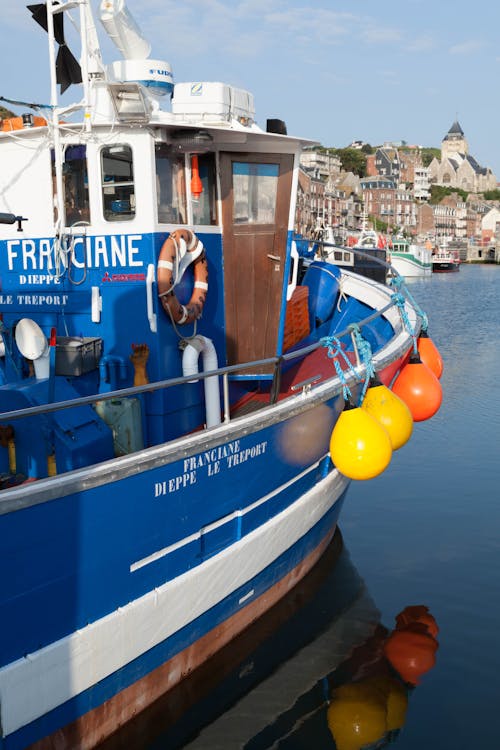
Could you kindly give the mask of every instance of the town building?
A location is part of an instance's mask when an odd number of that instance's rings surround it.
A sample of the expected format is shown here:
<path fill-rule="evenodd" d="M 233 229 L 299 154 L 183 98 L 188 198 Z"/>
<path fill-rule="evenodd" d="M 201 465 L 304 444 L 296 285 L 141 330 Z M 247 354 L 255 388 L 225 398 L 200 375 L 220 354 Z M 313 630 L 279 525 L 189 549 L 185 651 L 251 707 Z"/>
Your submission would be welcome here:
<path fill-rule="evenodd" d="M 434 158 L 429 166 L 429 174 L 431 183 L 448 187 L 459 188 L 468 192 L 478 193 L 496 189 L 497 181 L 495 176 L 489 167 L 482 167 L 469 152 L 469 146 L 459 122 L 455 121 L 441 142 L 441 159 Z"/>
<path fill-rule="evenodd" d="M 417 224 L 417 209 L 414 198 L 413 193 L 405 189 L 404 185 L 399 185 L 395 179 L 384 177 L 368 177 L 360 180 L 363 196 L 364 207 L 367 217 L 386 223 L 388 233 L 395 233 L 404 231 L 415 235 Z"/>

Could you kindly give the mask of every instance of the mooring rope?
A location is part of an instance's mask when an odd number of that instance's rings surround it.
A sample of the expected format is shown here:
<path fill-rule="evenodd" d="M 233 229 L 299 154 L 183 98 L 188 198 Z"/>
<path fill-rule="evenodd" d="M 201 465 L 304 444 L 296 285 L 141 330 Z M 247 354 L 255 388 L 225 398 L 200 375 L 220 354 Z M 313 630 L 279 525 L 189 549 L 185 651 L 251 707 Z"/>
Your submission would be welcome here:
<path fill-rule="evenodd" d="M 338 338 L 334 336 L 328 336 L 320 339 L 320 344 L 327 348 L 327 356 L 333 360 L 336 372 L 342 384 L 344 401 L 352 400 L 352 394 L 347 383 L 345 372 L 342 368 L 339 361 L 339 357 L 342 358 L 347 367 L 347 370 L 354 376 L 356 380 L 361 381 L 362 379 L 356 371 L 348 357 L 342 348 L 342 344 Z"/>
<path fill-rule="evenodd" d="M 360 396 L 359 403 L 362 404 L 371 379 L 375 377 L 375 371 L 373 363 L 373 358 L 372 349 L 369 341 L 362 336 L 360 328 L 357 323 L 349 324 L 349 328 L 351 331 L 354 345 L 357 353 L 358 359 L 365 369 L 365 378 Z"/>

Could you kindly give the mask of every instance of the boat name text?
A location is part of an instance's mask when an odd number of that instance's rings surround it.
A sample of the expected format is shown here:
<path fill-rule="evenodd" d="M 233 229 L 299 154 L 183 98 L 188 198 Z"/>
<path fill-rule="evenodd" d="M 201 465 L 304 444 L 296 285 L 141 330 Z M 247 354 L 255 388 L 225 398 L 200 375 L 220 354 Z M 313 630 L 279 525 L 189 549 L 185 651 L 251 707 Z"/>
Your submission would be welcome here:
<path fill-rule="evenodd" d="M 9 294 L 0 294 L 0 305 L 6 306 L 10 305 L 23 306 L 45 306 L 43 305 L 51 306 L 55 305 L 60 306 L 64 306 L 68 304 L 69 294 L 17 294 L 13 295 Z"/>
<path fill-rule="evenodd" d="M 241 447 L 239 439 L 188 458 L 183 460 L 183 473 L 164 481 L 155 483 L 154 488 L 154 496 L 157 497 L 175 492 L 197 482 L 199 469 L 206 468 L 208 477 L 214 476 L 224 470 L 228 470 L 264 454 L 267 449 L 267 440 L 245 448 Z"/>
<path fill-rule="evenodd" d="M 145 263 L 139 258 L 140 246 L 143 236 L 137 235 L 99 236 L 78 236 L 67 239 L 66 243 L 58 254 L 58 264 L 65 266 L 69 257 L 71 264 L 77 268 L 110 268 L 143 267 Z M 55 243 L 52 238 L 33 240 L 35 239 L 6 240 L 7 251 L 8 270 L 12 271 L 20 268 L 24 271 L 44 271 L 49 272 L 56 267 L 56 257 Z"/>

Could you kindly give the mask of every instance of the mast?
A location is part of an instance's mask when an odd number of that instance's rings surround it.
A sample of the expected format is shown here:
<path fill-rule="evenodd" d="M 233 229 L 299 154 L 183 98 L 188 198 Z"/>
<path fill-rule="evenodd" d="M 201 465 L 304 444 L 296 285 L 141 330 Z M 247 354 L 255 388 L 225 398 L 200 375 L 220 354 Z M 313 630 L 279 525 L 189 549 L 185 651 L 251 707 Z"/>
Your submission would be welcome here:
<path fill-rule="evenodd" d="M 50 75 L 50 92 L 51 90 L 50 102 L 52 110 L 52 135 L 54 143 L 55 161 L 55 178 L 56 184 L 55 199 L 57 211 L 56 230 L 56 235 L 59 235 L 61 230 L 66 224 L 65 208 L 63 194 L 62 153 L 62 147 L 60 135 L 57 84 L 54 21 L 53 17 L 55 13 L 61 12 L 61 6 L 54 7 L 54 0 L 47 0 L 47 26 L 49 53 Z"/>
<path fill-rule="evenodd" d="M 66 224 L 66 220 L 64 200 L 63 161 L 63 148 L 60 122 L 62 116 L 80 109 L 84 109 L 84 124 L 86 132 L 91 131 L 91 115 L 90 111 L 92 102 L 91 85 L 93 79 L 104 77 L 104 68 L 98 38 L 89 0 L 68 0 L 62 3 L 55 0 L 46 0 L 48 44 L 49 48 L 50 83 L 51 127 L 55 157 L 55 203 L 57 211 L 57 218 L 55 226 L 56 234 L 59 238 Z M 56 44 L 61 44 L 61 40 L 56 39 L 54 24 L 54 15 L 64 13 L 75 8 L 79 8 L 79 32 L 81 48 L 80 65 L 82 76 L 83 96 L 80 102 L 64 107 L 60 107 L 57 88 L 58 84 L 56 52 Z"/>

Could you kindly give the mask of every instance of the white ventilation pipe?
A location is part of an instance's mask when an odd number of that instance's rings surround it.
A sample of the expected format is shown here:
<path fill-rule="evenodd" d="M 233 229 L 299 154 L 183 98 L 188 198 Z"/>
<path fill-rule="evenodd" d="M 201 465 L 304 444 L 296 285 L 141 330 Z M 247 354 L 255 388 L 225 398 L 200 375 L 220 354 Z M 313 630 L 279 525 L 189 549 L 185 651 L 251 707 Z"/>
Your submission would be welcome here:
<path fill-rule="evenodd" d="M 217 354 L 212 340 L 201 335 L 197 335 L 189 340 L 189 342 L 184 350 L 182 359 L 183 375 L 186 377 L 199 374 L 198 362 L 200 353 L 202 353 L 203 359 L 203 368 L 205 372 L 218 369 L 218 365 Z M 218 377 L 217 375 L 204 378 L 204 383 L 206 414 L 206 423 L 207 427 L 213 427 L 221 424 L 221 410 Z M 189 382 L 197 382 L 196 378 Z"/>

